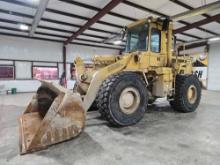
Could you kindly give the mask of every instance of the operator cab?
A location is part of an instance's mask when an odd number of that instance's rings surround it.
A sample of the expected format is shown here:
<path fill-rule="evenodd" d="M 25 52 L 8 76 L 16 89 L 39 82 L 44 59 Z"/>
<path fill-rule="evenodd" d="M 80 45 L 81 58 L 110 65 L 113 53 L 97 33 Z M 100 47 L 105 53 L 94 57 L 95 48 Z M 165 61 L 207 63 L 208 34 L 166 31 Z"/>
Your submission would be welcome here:
<path fill-rule="evenodd" d="M 151 61 L 150 66 L 166 66 L 168 59 L 168 55 L 172 54 L 170 53 L 171 48 L 168 49 L 168 45 L 170 44 L 170 39 L 168 36 L 173 34 L 170 33 L 171 31 L 169 27 L 170 26 L 169 21 L 150 18 L 146 19 L 143 19 L 139 21 L 135 22 L 131 24 L 126 27 L 126 37 L 127 35 L 125 52 L 127 53 L 138 52 L 142 57 L 140 58 L 146 58 L 147 61 Z"/>
<path fill-rule="evenodd" d="M 151 19 L 145 19 L 140 21 L 139 21 L 128 26 L 126 32 L 126 34 L 127 38 L 125 51 L 127 52 L 144 51 L 149 51 L 147 50 L 157 53 L 159 53 L 161 49 L 161 34 L 162 24 L 159 23 L 155 21 L 153 23 Z M 150 35 L 150 39 L 149 37 Z"/>

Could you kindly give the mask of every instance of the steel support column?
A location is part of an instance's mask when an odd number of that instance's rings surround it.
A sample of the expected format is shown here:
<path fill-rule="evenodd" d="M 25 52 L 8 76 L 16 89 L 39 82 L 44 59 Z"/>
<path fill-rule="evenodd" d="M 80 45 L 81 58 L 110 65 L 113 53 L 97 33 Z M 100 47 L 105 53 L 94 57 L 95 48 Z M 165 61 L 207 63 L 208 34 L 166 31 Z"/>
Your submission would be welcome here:
<path fill-rule="evenodd" d="M 66 72 L 67 74 L 66 69 L 66 47 L 67 46 L 63 45 L 63 54 L 62 52 L 63 58 L 63 72 L 65 72 L 65 79 L 66 77 Z"/>

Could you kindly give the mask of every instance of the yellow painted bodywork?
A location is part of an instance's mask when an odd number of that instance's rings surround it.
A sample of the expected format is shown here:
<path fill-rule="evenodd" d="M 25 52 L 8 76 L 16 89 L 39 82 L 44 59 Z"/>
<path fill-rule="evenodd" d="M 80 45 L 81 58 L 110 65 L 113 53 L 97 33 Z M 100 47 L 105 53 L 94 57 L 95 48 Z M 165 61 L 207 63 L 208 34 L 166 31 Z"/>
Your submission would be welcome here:
<path fill-rule="evenodd" d="M 127 28 L 131 28 L 142 25 L 146 23 L 150 24 L 149 25 L 149 32 L 148 36 L 151 36 L 151 29 L 154 28 L 161 30 L 161 38 L 160 42 L 161 47 L 159 53 L 155 53 L 150 50 L 150 46 L 148 46 L 146 51 L 138 51 L 125 54 L 121 56 L 117 55 L 112 55 L 94 56 L 92 60 L 93 64 L 93 69 L 86 72 L 82 61 L 79 57 L 74 61 L 77 73 L 77 80 L 78 86 L 85 95 L 84 98 L 84 103 L 87 104 L 86 107 L 90 106 L 94 100 L 101 84 L 105 79 L 111 75 L 121 72 L 128 71 L 132 71 L 143 75 L 147 85 L 148 83 L 148 79 L 153 79 L 153 87 L 150 92 L 155 97 L 171 97 L 174 93 L 174 88 L 175 76 L 178 74 L 192 74 L 192 62 L 191 58 L 187 57 L 178 57 L 173 54 L 171 50 L 172 48 L 172 34 L 173 26 L 171 22 L 166 32 L 162 30 L 162 23 L 154 19 L 143 19 L 138 21 L 127 26 Z M 151 40 L 151 37 L 148 37 L 148 44 Z"/>
<path fill-rule="evenodd" d="M 172 54 L 172 23 L 169 23 L 168 27 L 164 28 L 161 21 L 154 19 L 143 19 L 128 26 L 128 28 L 131 28 L 145 24 L 149 25 L 148 35 L 146 43 L 151 43 L 151 32 L 152 28 L 156 28 L 161 32 L 160 47 L 160 51 L 157 53 L 151 51 L 151 46 L 147 46 L 146 51 L 138 51 L 126 53 L 122 56 L 116 55 L 105 55 L 101 56 L 95 55 L 92 59 L 92 67 L 86 68 L 83 60 L 79 57 L 76 58 L 74 62 L 76 71 L 76 88 L 73 89 L 77 92 L 72 92 L 60 86 L 47 81 L 41 81 L 42 85 L 39 89 L 44 90 L 47 89 L 53 93 L 54 98 L 49 108 L 43 116 L 40 110 L 40 104 L 39 99 L 47 99 L 43 103 L 44 108 L 47 100 L 51 100 L 52 96 L 44 94 L 48 91 L 43 92 L 39 90 L 37 93 L 32 99 L 24 113 L 19 119 L 20 143 L 21 154 L 36 151 L 47 147 L 47 146 L 65 141 L 77 136 L 82 132 L 85 126 L 86 112 L 91 106 L 97 97 L 98 91 L 104 80 L 105 80 L 112 75 L 127 71 L 134 72 L 142 76 L 148 90 L 149 97 L 155 98 L 158 97 L 172 97 L 175 93 L 175 78 L 177 74 L 192 74 L 192 59 L 189 57 L 178 57 Z"/>

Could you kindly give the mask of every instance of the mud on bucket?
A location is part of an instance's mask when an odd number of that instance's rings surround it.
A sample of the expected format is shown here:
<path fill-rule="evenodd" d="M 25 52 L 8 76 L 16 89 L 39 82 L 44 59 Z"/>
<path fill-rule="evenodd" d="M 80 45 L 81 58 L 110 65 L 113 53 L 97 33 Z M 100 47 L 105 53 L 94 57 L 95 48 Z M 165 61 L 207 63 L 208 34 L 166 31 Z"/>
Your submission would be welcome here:
<path fill-rule="evenodd" d="M 42 85 L 38 90 L 27 107 L 23 115 L 19 118 L 20 148 L 20 153 L 23 154 L 43 149 L 50 145 L 58 143 L 75 137 L 81 133 L 85 125 L 85 112 L 82 105 L 82 99 L 78 93 L 74 93 L 60 86 L 47 81 L 41 81 Z"/>

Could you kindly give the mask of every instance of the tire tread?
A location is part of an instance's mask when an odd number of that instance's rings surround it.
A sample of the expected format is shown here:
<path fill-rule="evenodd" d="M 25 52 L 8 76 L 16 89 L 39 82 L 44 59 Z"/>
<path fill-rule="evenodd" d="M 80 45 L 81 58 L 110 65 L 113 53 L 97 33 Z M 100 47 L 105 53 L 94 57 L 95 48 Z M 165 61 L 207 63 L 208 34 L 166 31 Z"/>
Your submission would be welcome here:
<path fill-rule="evenodd" d="M 110 111 L 108 107 L 109 104 L 108 99 L 110 97 L 112 90 L 113 87 L 114 89 L 114 84 L 118 81 L 119 81 L 124 78 L 130 75 L 134 76 L 135 74 L 134 72 L 120 72 L 120 73 L 109 76 L 106 80 L 105 79 L 100 87 L 97 97 L 97 105 L 99 112 L 103 118 L 107 120 L 111 125 L 116 126 L 122 126 L 117 122 L 115 121 L 113 116 L 112 116 Z M 144 84 L 145 84 L 144 80 L 137 74 L 136 73 L 138 79 L 139 77 Z"/>

